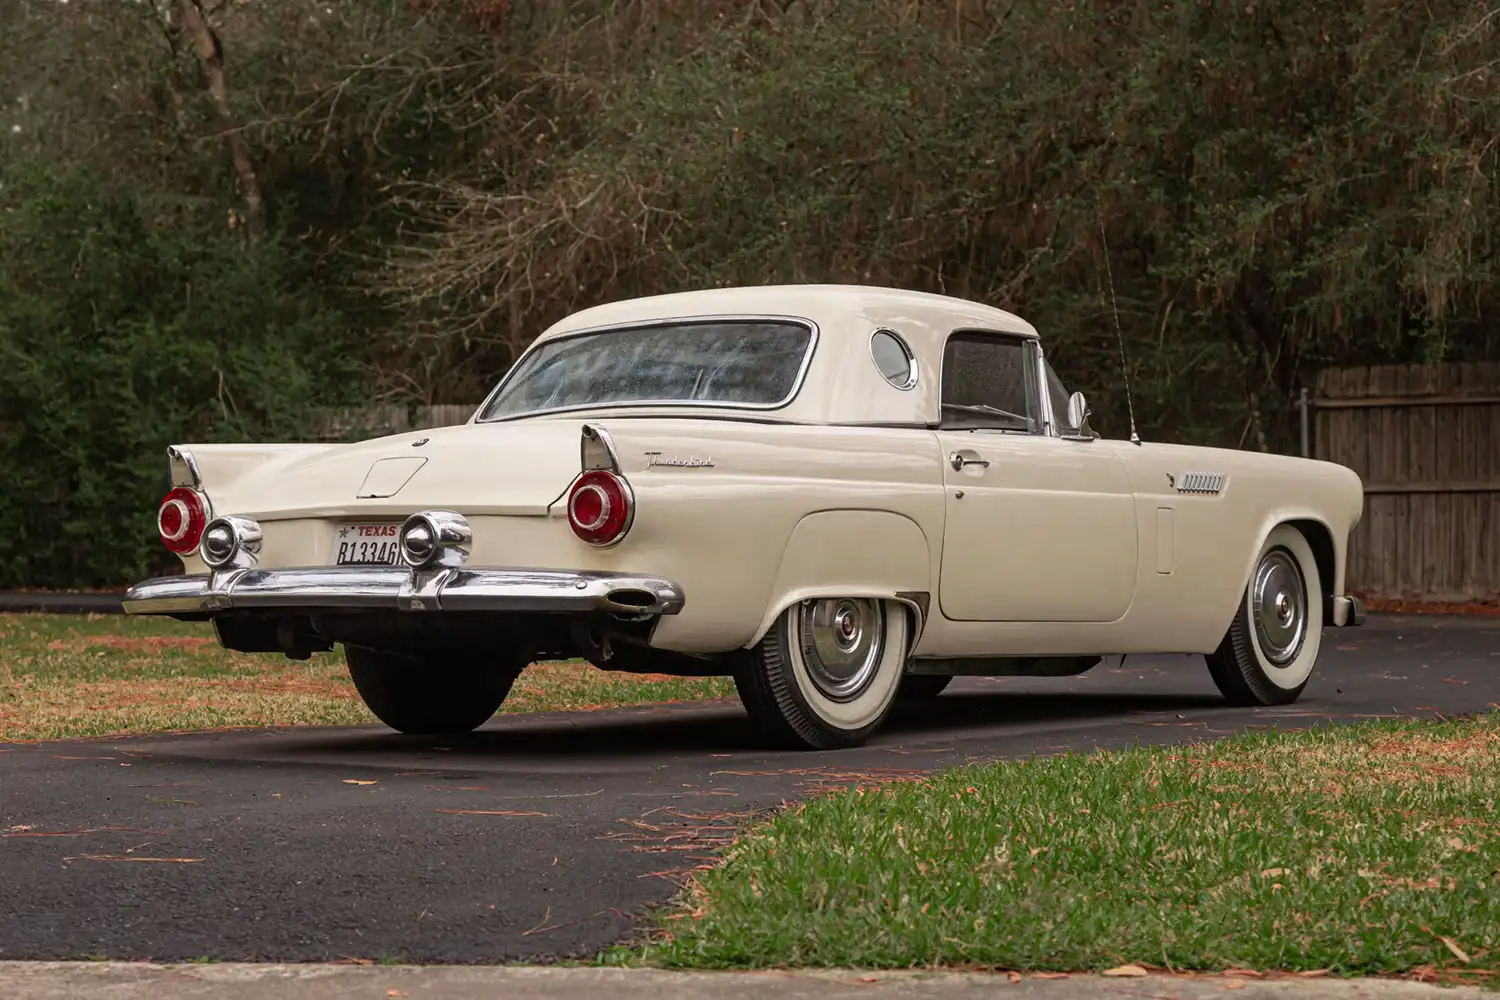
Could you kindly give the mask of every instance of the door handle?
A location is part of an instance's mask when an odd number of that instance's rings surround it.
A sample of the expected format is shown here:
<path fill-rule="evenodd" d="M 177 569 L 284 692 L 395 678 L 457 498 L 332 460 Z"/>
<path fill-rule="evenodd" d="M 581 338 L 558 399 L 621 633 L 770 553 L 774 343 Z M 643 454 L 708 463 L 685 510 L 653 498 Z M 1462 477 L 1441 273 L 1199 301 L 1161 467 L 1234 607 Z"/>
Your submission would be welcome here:
<path fill-rule="evenodd" d="M 988 468 L 990 464 L 989 460 L 977 457 L 969 457 L 960 452 L 953 452 L 950 456 L 950 465 L 956 471 L 962 470 L 964 467 L 972 465 L 984 468 Z"/>

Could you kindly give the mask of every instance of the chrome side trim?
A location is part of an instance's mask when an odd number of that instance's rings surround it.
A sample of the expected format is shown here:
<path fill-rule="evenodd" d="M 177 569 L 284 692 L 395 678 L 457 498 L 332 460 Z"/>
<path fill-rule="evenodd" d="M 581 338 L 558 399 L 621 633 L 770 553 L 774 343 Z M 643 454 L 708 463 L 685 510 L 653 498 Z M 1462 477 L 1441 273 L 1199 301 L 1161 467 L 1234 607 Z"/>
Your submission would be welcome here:
<path fill-rule="evenodd" d="M 1180 493 L 1187 493 L 1212 495 L 1220 493 L 1224 485 L 1225 477 L 1223 473 L 1190 471 L 1174 475 L 1169 474 L 1169 483 Z"/>
<path fill-rule="evenodd" d="M 202 480 L 198 465 L 190 449 L 181 445 L 170 445 L 167 449 L 170 482 L 173 487 L 184 486 L 193 488 L 202 492 Z"/>
<path fill-rule="evenodd" d="M 727 409 L 733 411 L 774 411 L 790 405 L 800 392 L 819 344 L 821 333 L 818 324 L 809 318 L 774 314 L 708 314 L 664 317 L 618 324 L 609 324 L 572 331 L 543 340 L 539 339 L 521 354 L 476 410 L 471 422 L 475 424 L 498 423 L 552 414 L 606 409 L 654 407 Z M 550 408 L 503 416 L 489 417 L 483 416 L 522 364 L 534 353 L 549 344 L 578 337 L 617 331 L 710 323 L 787 323 L 805 327 L 810 333 L 808 344 L 790 390 L 782 400 L 771 403 L 737 403 L 702 400 L 638 400 L 602 402 Z"/>
<path fill-rule="evenodd" d="M 238 570 L 151 579 L 129 588 L 122 603 L 128 614 L 170 614 L 242 609 L 360 609 L 394 611 L 604 612 L 637 615 L 676 615 L 685 605 L 685 595 L 678 585 L 662 578 L 624 573 L 530 569 L 474 569 L 452 568 L 416 572 L 402 567 L 315 567 L 267 570 Z"/>

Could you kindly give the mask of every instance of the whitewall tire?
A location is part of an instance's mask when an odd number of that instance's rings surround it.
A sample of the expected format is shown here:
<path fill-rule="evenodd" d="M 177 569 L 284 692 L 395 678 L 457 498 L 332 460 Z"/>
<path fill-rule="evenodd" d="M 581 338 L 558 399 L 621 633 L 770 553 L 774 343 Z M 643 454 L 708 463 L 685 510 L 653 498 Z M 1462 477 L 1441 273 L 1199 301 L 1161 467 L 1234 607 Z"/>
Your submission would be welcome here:
<path fill-rule="evenodd" d="M 1323 625 L 1324 587 L 1312 549 L 1298 529 L 1282 524 L 1272 530 L 1263 543 L 1235 616 L 1219 647 L 1206 657 L 1211 675 L 1226 700 L 1235 705 L 1285 705 L 1296 701 L 1309 681 L 1318 656 Z"/>
<path fill-rule="evenodd" d="M 833 749 L 860 745 L 881 725 L 896 699 L 908 651 L 909 623 L 907 610 L 900 602 L 870 598 L 822 598 L 796 603 L 781 614 L 761 642 L 741 656 L 734 676 L 740 697 L 760 736 L 775 745 L 812 749 Z"/>

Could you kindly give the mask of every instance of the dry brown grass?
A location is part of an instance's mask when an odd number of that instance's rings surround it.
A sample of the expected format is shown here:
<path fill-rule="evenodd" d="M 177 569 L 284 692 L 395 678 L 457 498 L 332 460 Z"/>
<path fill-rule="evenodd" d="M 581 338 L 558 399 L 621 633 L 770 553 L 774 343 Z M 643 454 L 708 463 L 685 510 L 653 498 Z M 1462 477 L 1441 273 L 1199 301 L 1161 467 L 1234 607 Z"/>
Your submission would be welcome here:
<path fill-rule="evenodd" d="M 359 699 L 339 653 L 319 655 L 301 663 L 274 656 L 233 653 L 219 648 L 207 626 L 111 616 L 0 615 L 0 741 L 21 741 L 134 733 L 270 726 L 371 724 L 376 721 Z M 721 679 L 683 679 L 657 675 L 636 676 L 606 673 L 576 662 L 533 665 L 518 681 L 502 710 L 507 713 L 590 709 L 729 696 L 733 687 Z"/>

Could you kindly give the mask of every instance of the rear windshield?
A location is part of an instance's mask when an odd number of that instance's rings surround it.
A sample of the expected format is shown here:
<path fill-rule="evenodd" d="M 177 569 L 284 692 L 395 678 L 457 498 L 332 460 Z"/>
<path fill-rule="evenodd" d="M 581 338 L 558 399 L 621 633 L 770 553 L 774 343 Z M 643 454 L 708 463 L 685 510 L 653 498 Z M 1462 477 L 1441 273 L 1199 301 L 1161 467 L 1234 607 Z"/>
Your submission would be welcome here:
<path fill-rule="evenodd" d="M 549 341 L 523 357 L 479 416 L 480 421 L 554 410 L 623 404 L 689 404 L 771 408 L 790 402 L 814 341 L 811 327 L 783 320 L 699 321 L 601 331 Z"/>

